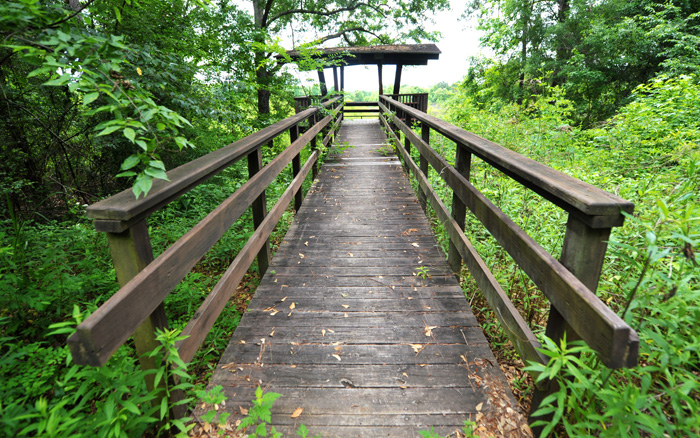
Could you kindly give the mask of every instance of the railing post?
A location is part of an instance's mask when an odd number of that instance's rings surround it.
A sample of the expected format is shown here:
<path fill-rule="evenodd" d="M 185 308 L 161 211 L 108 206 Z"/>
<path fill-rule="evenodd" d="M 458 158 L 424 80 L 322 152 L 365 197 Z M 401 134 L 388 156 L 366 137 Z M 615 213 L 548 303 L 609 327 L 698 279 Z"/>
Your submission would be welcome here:
<path fill-rule="evenodd" d="M 118 233 L 106 233 L 111 254 L 119 286 L 122 287 L 154 260 L 146 219 L 135 224 L 124 232 Z M 158 346 L 155 333 L 156 329 L 167 329 L 168 325 L 163 303 L 161 303 L 150 316 L 134 331 L 133 338 L 135 347 L 141 368 L 145 371 L 158 369 L 161 365 L 154 356 L 149 358 L 148 354 Z M 145 377 L 147 388 L 150 392 L 154 390 L 154 374 L 150 374 Z M 154 405 L 160 405 L 162 397 L 154 400 Z M 164 390 L 165 382 L 161 380 L 159 387 Z"/>
<path fill-rule="evenodd" d="M 310 142 L 311 148 L 311 152 L 312 152 L 317 149 L 318 149 L 319 141 L 319 135 L 323 135 L 321 134 L 315 134 L 314 139 Z M 312 171 L 312 181 L 316 180 L 316 179 L 318 175 L 318 160 L 313 164 Z M 321 136 L 321 140 L 322 142 L 322 138 Z"/>
<path fill-rule="evenodd" d="M 292 161 L 292 165 L 293 177 L 295 177 L 299 174 L 301 167 L 301 155 L 297 154 Z M 301 187 L 295 194 L 294 201 L 294 206 L 295 212 L 299 210 L 301 206 L 303 198 L 303 191 Z M 298 138 L 298 125 L 294 125 L 289 131 L 290 135 L 290 145 L 294 143 Z"/>
<path fill-rule="evenodd" d="M 587 287 L 595 293 L 597 289 L 607 248 L 607 242 L 610 236 L 611 228 L 593 228 L 588 225 L 572 214 L 569 213 L 560 262 Z M 566 332 L 567 343 L 579 339 L 579 335 L 571 328 L 554 306 L 550 306 L 550 311 L 545 334 L 558 344 Z M 531 413 L 536 412 L 544 398 L 558 390 L 558 384 L 554 381 L 545 381 L 534 389 L 531 407 Z M 541 418 L 531 418 L 531 422 Z"/>
<path fill-rule="evenodd" d="M 419 166 L 422 173 L 428 178 L 429 176 L 429 170 L 430 168 L 429 163 L 425 157 L 420 153 Z M 428 145 L 430 141 L 430 127 L 427 125 L 423 125 L 421 128 L 421 137 L 423 141 Z M 419 200 L 420 204 L 424 211 L 426 210 L 427 206 L 427 201 L 426 194 L 421 190 L 419 190 Z"/>
<path fill-rule="evenodd" d="M 254 201 L 251 206 L 253 215 L 254 228 L 257 229 L 264 219 L 267 213 L 266 200 L 265 191 Z M 270 251 L 269 238 L 258 252 L 257 260 L 258 262 L 258 272 L 261 278 L 268 269 L 271 258 Z M 249 178 L 252 178 L 262 167 L 262 154 L 261 147 L 256 147 L 248 156 L 248 168 Z"/>
<path fill-rule="evenodd" d="M 471 155 L 461 144 L 457 143 L 456 146 L 455 169 L 468 180 L 470 179 Z M 458 196 L 453 191 L 452 206 L 452 216 L 463 231 L 465 228 L 466 206 Z M 448 248 L 448 262 L 455 276 L 459 279 L 461 273 L 462 259 L 456 247 L 450 238 Z M 423 125 L 424 130 L 427 125 Z"/>

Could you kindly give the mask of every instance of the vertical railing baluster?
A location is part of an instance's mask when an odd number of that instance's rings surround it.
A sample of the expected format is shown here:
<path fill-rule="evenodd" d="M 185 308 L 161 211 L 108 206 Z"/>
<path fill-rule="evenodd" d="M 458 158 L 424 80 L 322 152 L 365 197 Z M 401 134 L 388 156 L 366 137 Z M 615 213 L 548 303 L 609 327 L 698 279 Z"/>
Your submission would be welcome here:
<path fill-rule="evenodd" d="M 267 214 L 266 199 L 265 191 L 254 201 L 251 206 L 253 215 L 254 228 L 257 229 L 264 219 Z M 257 260 L 258 264 L 258 272 L 261 278 L 265 273 L 270 265 L 271 256 L 269 238 L 258 252 Z M 262 167 L 262 156 L 261 147 L 257 147 L 252 152 L 248 154 L 248 168 L 249 178 L 252 178 Z"/>
<path fill-rule="evenodd" d="M 468 180 L 470 179 L 471 153 L 465 147 L 458 143 L 456 145 L 455 169 Z M 465 228 L 466 206 L 457 195 L 453 192 L 452 203 L 452 217 L 463 231 Z M 459 278 L 461 274 L 462 258 L 452 240 L 450 239 L 448 246 L 448 262 L 454 274 Z"/>

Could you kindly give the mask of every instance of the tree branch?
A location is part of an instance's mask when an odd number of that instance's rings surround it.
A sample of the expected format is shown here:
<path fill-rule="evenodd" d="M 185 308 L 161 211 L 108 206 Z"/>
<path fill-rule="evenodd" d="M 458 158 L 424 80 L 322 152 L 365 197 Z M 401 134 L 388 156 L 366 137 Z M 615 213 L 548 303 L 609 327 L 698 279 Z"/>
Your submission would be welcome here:
<path fill-rule="evenodd" d="M 52 28 L 69 20 L 80 14 L 83 10 L 90 6 L 95 0 L 88 0 L 87 2 L 78 9 L 72 14 L 60 20 L 54 22 L 48 25 L 47 28 Z"/>
<path fill-rule="evenodd" d="M 274 1 L 275 0 L 268 0 L 265 6 L 264 12 L 262 17 L 261 26 L 262 29 L 266 28 L 267 22 L 272 5 Z M 274 21 L 274 19 L 270 21 Z"/>
<path fill-rule="evenodd" d="M 360 32 L 369 34 L 374 36 L 382 42 L 382 37 L 373 32 L 361 27 L 353 27 L 340 31 L 336 33 L 327 35 L 318 39 L 314 41 L 317 44 L 321 44 L 329 40 L 342 37 L 346 37 L 347 34 L 354 32 Z"/>
<path fill-rule="evenodd" d="M 297 9 L 292 9 L 281 12 L 275 15 L 269 20 L 268 24 L 269 24 L 284 16 L 300 13 L 301 14 L 309 14 L 321 16 L 330 16 L 338 14 L 342 12 L 350 12 L 355 10 L 360 7 L 365 6 L 370 8 L 374 10 L 380 14 L 384 17 L 387 17 L 379 8 L 367 3 L 359 2 L 352 6 L 341 8 L 329 11 L 321 11 L 305 9 L 301 8 Z"/>

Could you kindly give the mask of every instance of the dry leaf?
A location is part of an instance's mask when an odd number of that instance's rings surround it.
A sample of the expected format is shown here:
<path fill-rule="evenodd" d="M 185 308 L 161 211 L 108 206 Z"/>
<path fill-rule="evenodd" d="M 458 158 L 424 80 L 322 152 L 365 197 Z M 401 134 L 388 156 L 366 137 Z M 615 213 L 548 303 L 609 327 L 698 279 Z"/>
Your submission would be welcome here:
<path fill-rule="evenodd" d="M 403 372 L 402 375 L 404 375 L 407 379 L 408 377 L 408 376 L 406 372 Z"/>
<path fill-rule="evenodd" d="M 348 252 L 348 253 L 350 257 L 354 257 L 354 255 L 350 252 Z"/>
<path fill-rule="evenodd" d="M 346 309 L 350 307 L 349 305 L 343 304 L 342 307 L 346 308 Z"/>
<path fill-rule="evenodd" d="M 341 357 L 337 354 L 333 354 L 332 357 L 336 358 L 339 361 L 341 361 Z"/>
<path fill-rule="evenodd" d="M 321 332 L 322 332 L 322 336 L 326 337 L 325 336 L 326 330 L 324 329 L 322 329 Z"/>
<path fill-rule="evenodd" d="M 293 312 L 294 311 L 290 311 L 288 315 L 289 318 L 292 314 Z"/>
<path fill-rule="evenodd" d="M 412 348 L 416 354 L 420 352 L 424 347 L 420 344 L 409 344 Z"/>
<path fill-rule="evenodd" d="M 269 337 L 273 337 L 275 332 L 275 331 L 274 327 L 272 331 L 269 335 Z"/>
<path fill-rule="evenodd" d="M 292 302 L 289 307 L 290 311 L 291 310 L 295 309 L 296 305 L 295 302 Z"/>
<path fill-rule="evenodd" d="M 419 244 L 415 242 L 411 244 L 413 245 L 411 246 L 418 247 L 419 247 Z"/>
<path fill-rule="evenodd" d="M 476 405 L 476 411 L 481 411 L 481 410 L 483 407 L 483 402 L 480 402 L 480 403 Z"/>
<path fill-rule="evenodd" d="M 334 347 L 335 350 L 339 352 L 343 350 L 341 349 L 344 347 L 340 346 L 338 346 Z"/>
<path fill-rule="evenodd" d="M 341 296 L 345 298 L 349 297 L 348 296 L 348 294 L 342 293 L 341 292 Z"/>
<path fill-rule="evenodd" d="M 305 244 L 304 245 L 308 247 L 308 241 L 307 241 L 303 243 Z"/>
<path fill-rule="evenodd" d="M 303 258 L 301 259 L 305 258 L 305 255 L 301 253 L 299 253 L 300 258 Z"/>
<path fill-rule="evenodd" d="M 283 303 L 287 298 L 287 296 L 286 296 L 280 300 L 282 301 Z"/>
<path fill-rule="evenodd" d="M 239 408 L 241 415 L 245 416 L 248 415 L 248 409 L 242 408 L 244 407 L 239 406 Z"/>
<path fill-rule="evenodd" d="M 297 418 L 302 414 L 303 410 L 303 408 L 301 407 L 299 407 L 292 413 L 291 418 Z"/>
<path fill-rule="evenodd" d="M 344 314 L 345 319 L 346 318 L 348 318 L 348 315 L 346 311 Z"/>
<path fill-rule="evenodd" d="M 425 326 L 425 334 L 427 337 L 431 337 L 432 335 L 432 329 L 438 328 L 438 326 Z"/>
<path fill-rule="evenodd" d="M 270 314 L 270 316 L 273 316 L 277 314 L 278 312 L 279 314 L 279 311 L 275 309 L 273 309 Z"/>
<path fill-rule="evenodd" d="M 335 333 L 335 331 L 331 329 L 328 329 L 328 332 L 333 333 Z"/>

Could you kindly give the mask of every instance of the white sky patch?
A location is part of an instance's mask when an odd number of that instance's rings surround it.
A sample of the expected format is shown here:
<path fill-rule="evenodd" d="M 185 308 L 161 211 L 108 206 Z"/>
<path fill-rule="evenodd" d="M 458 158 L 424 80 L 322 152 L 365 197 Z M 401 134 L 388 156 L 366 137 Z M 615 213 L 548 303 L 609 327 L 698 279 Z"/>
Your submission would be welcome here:
<path fill-rule="evenodd" d="M 467 0 L 450 0 L 451 9 L 433 14 L 434 23 L 426 24 L 427 31 L 440 31 L 442 35 L 441 39 L 435 43 L 442 52 L 438 60 L 429 60 L 427 66 L 404 66 L 402 73 L 402 85 L 429 87 L 440 82 L 452 84 L 461 80 L 467 71 L 469 57 L 478 55 L 480 51 L 479 41 L 480 33 L 476 28 L 476 20 L 467 21 L 460 19 L 464 12 Z M 378 75 L 376 66 L 351 66 L 345 68 L 345 91 L 376 91 L 378 87 Z M 293 67 L 292 73 L 306 86 L 318 81 L 317 73 L 313 72 L 299 72 Z M 383 84 L 387 86 L 394 85 L 395 67 L 391 65 L 383 66 Z M 292 33 L 289 29 L 280 36 L 281 46 L 292 49 Z M 325 72 L 327 84 L 332 88 L 333 80 L 332 70 L 327 68 Z M 252 14 L 252 2 L 243 0 L 238 3 Z M 304 31 L 296 30 L 294 37 L 297 43 L 304 38 Z M 330 48 L 338 41 L 329 41 Z"/>
<path fill-rule="evenodd" d="M 401 84 L 425 87 L 429 87 L 440 82 L 452 84 L 461 80 L 467 72 L 468 59 L 480 53 L 479 39 L 480 33 L 476 28 L 476 20 L 467 21 L 460 19 L 465 9 L 466 0 L 451 0 L 451 9 L 434 14 L 434 23 L 425 26 L 430 31 L 439 30 L 442 34 L 441 39 L 435 43 L 442 52 L 438 60 L 429 60 L 427 66 L 405 66 L 402 71 Z M 378 87 L 378 77 L 377 66 L 350 66 L 345 68 L 345 91 L 376 91 Z M 393 85 L 395 74 L 395 67 L 391 65 L 383 66 L 383 83 L 385 87 Z M 317 73 L 302 73 L 294 72 L 295 76 L 308 86 L 312 82 L 318 82 Z M 327 85 L 332 88 L 333 79 L 332 70 L 328 69 L 325 72 Z M 291 42 L 283 41 L 284 46 L 291 46 Z"/>

